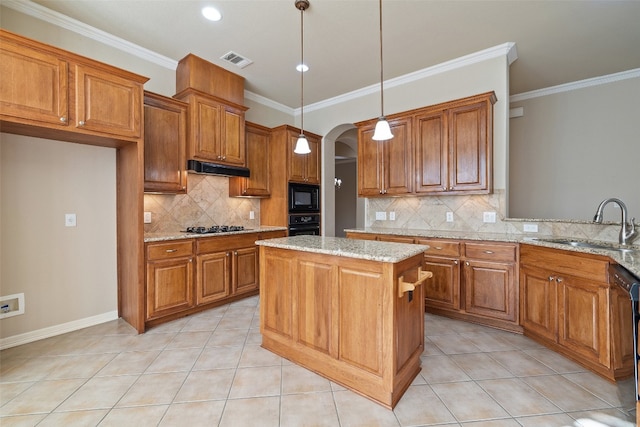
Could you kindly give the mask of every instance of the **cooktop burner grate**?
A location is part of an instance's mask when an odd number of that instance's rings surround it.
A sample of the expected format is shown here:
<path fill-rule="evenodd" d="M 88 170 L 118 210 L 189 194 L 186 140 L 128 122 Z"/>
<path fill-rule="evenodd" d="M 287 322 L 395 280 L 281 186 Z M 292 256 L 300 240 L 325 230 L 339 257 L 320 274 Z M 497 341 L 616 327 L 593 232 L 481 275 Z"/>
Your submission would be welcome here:
<path fill-rule="evenodd" d="M 203 234 L 225 233 L 226 232 L 242 231 L 246 229 L 242 226 L 230 225 L 218 225 L 209 227 L 200 226 L 186 227 L 186 232 L 190 233 Z"/>

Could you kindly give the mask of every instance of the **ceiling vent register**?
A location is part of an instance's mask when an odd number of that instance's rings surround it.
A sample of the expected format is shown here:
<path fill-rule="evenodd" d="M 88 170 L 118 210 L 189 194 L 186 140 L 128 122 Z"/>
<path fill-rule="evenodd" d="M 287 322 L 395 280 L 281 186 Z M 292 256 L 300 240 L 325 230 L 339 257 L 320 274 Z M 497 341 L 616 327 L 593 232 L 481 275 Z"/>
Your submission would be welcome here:
<path fill-rule="evenodd" d="M 253 63 L 253 61 L 238 54 L 232 51 L 230 51 L 219 58 L 225 61 L 237 66 L 240 68 L 244 68 L 249 65 Z"/>

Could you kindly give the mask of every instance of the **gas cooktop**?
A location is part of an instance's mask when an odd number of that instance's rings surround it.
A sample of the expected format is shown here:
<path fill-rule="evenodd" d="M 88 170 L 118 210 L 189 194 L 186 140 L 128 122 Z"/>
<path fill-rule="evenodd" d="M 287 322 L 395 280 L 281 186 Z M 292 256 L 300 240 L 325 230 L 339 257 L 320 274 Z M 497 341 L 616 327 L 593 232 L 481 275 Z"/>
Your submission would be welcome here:
<path fill-rule="evenodd" d="M 241 231 L 245 230 L 244 226 L 228 225 L 214 225 L 216 226 L 207 227 L 201 226 L 187 227 L 186 230 L 187 233 L 205 234 L 209 234 L 230 232 Z"/>

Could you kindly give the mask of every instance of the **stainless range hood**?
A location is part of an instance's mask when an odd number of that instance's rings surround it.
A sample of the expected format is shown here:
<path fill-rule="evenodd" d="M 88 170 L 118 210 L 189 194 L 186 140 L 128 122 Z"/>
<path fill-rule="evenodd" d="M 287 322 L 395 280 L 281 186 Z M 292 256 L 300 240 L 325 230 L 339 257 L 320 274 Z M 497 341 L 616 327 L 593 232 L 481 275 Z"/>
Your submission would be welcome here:
<path fill-rule="evenodd" d="M 250 177 L 250 172 L 248 168 L 211 163 L 194 160 L 187 160 L 187 171 L 200 174 L 214 175 L 232 177 Z"/>

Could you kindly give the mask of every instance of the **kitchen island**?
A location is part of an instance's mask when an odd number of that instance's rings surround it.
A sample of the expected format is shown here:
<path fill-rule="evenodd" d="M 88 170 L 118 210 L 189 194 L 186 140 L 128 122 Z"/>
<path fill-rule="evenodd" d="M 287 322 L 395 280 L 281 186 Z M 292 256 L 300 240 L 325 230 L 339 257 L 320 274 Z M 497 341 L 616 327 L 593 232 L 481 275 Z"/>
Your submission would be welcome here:
<path fill-rule="evenodd" d="M 430 272 L 422 271 L 424 252 L 429 246 L 315 236 L 296 236 L 256 242 L 260 249 L 260 327 L 263 347 L 360 394 L 388 408 L 394 407 L 420 370 L 420 356 L 424 347 L 424 301 L 422 282 L 431 276 Z"/>

